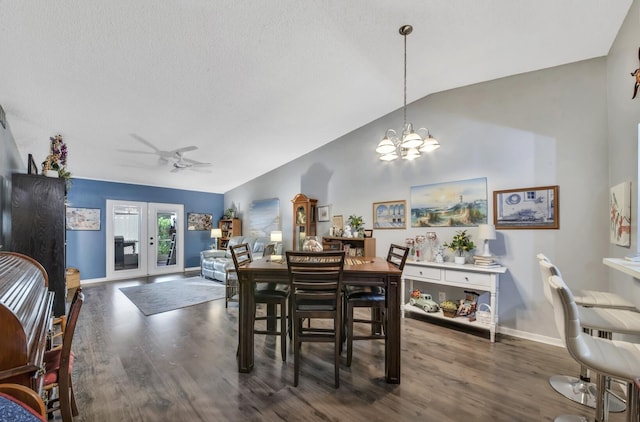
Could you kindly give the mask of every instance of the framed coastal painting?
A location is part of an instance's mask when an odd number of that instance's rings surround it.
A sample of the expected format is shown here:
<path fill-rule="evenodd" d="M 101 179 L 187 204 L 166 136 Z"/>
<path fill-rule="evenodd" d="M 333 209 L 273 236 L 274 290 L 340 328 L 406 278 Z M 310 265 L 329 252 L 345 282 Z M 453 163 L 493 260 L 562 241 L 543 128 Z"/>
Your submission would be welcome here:
<path fill-rule="evenodd" d="M 476 178 L 472 179 L 417 186 L 411 187 L 411 227 L 471 227 L 487 223 L 487 201 L 487 178 Z"/>
<path fill-rule="evenodd" d="M 395 201 L 377 202 L 373 203 L 373 229 L 406 229 L 406 200 L 397 200 Z"/>
<path fill-rule="evenodd" d="M 535 187 L 495 191 L 493 199 L 494 205 L 494 224 L 497 229 L 559 229 L 559 205 L 558 186 L 545 186 L 541 187 Z"/>
<path fill-rule="evenodd" d="M 280 216 L 280 204 L 278 198 L 271 198 L 269 199 L 256 200 L 251 203 L 249 214 L 248 225 L 249 235 L 253 237 L 264 238 L 269 238 L 272 231 L 281 231 Z"/>
<path fill-rule="evenodd" d="M 66 226 L 67 230 L 83 230 L 100 231 L 100 222 L 101 210 L 98 208 L 89 208 L 67 207 L 66 210 Z"/>
<path fill-rule="evenodd" d="M 624 182 L 610 188 L 609 203 L 610 213 L 609 211 L 610 221 L 610 243 L 621 246 L 630 247 L 631 243 L 630 235 L 631 229 L 631 207 L 630 203 L 631 191 L 631 182 Z"/>

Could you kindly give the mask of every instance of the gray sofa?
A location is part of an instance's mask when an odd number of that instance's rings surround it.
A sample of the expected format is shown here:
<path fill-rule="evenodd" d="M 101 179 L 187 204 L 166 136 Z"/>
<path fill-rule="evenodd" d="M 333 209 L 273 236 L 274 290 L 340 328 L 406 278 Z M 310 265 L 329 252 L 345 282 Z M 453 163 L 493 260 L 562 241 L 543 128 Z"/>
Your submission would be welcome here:
<path fill-rule="evenodd" d="M 201 274 L 203 277 L 213 279 L 218 281 L 225 282 L 227 271 L 233 268 L 233 262 L 230 250 L 231 247 L 239 244 L 248 243 L 254 259 L 262 257 L 265 245 L 269 242 L 267 238 L 262 238 L 239 236 L 234 236 L 229 239 L 228 246 L 226 250 L 206 250 L 201 252 Z"/>

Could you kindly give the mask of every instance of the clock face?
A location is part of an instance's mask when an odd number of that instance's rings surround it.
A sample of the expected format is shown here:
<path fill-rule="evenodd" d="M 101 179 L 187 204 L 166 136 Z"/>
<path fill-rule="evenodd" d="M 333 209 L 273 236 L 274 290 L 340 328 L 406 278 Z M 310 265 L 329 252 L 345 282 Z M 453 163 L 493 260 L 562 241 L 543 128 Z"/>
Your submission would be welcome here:
<path fill-rule="evenodd" d="M 300 205 L 297 209 L 296 214 L 296 224 L 301 225 L 306 224 L 306 211 L 304 207 Z"/>

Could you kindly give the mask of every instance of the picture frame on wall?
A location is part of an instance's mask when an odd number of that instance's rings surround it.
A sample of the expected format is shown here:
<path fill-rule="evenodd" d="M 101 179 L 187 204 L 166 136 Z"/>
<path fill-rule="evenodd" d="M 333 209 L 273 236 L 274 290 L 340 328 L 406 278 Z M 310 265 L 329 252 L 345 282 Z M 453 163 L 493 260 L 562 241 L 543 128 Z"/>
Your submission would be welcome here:
<path fill-rule="evenodd" d="M 610 232 L 610 243 L 620 246 L 627 247 L 631 247 L 631 206 L 630 202 L 631 194 L 631 182 L 624 182 L 610 188 L 609 200 Z"/>
<path fill-rule="evenodd" d="M 374 202 L 373 205 L 373 229 L 406 229 L 406 200 L 394 200 L 396 201 Z"/>
<path fill-rule="evenodd" d="M 202 213 L 187 213 L 187 229 L 190 231 L 198 231 L 211 230 L 213 227 L 213 223 L 212 214 Z"/>
<path fill-rule="evenodd" d="M 323 206 L 319 206 L 317 207 L 318 217 L 318 222 L 326 222 L 330 221 L 330 209 L 329 205 L 325 205 Z"/>
<path fill-rule="evenodd" d="M 90 208 L 68 207 L 66 209 L 66 230 L 76 230 L 99 231 L 101 227 L 100 223 L 101 211 L 99 208 Z"/>
<path fill-rule="evenodd" d="M 546 186 L 494 191 L 493 199 L 494 217 L 494 224 L 497 229 L 559 229 L 559 186 Z"/>

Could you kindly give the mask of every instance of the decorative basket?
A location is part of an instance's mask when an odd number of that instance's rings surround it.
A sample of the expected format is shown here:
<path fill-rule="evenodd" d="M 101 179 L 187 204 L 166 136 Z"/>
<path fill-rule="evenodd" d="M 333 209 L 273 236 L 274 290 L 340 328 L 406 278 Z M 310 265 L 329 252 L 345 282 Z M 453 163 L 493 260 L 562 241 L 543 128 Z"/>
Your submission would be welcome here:
<path fill-rule="evenodd" d="M 457 310 L 455 309 L 448 309 L 442 308 L 442 311 L 444 316 L 452 318 L 456 316 L 457 314 Z"/>
<path fill-rule="evenodd" d="M 491 308 L 488 304 L 484 303 L 483 303 L 481 304 L 480 304 L 477 311 L 476 312 L 476 317 L 477 321 L 478 321 L 485 324 L 490 324 L 491 322 Z"/>

